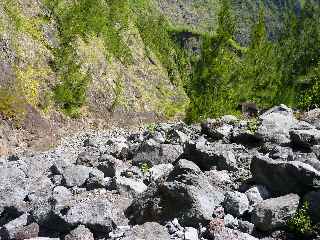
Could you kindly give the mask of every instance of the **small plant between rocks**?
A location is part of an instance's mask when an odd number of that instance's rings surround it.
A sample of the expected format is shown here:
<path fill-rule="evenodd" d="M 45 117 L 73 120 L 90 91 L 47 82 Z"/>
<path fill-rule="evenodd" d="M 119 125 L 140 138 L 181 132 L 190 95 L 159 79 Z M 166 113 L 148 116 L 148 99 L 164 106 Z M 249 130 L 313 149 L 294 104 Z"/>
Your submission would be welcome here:
<path fill-rule="evenodd" d="M 303 205 L 296 213 L 288 222 L 287 224 L 289 231 L 300 237 L 313 235 L 312 234 L 313 232 L 313 227 L 311 219 L 308 212 L 309 208 L 309 202 L 307 201 L 305 201 Z"/>

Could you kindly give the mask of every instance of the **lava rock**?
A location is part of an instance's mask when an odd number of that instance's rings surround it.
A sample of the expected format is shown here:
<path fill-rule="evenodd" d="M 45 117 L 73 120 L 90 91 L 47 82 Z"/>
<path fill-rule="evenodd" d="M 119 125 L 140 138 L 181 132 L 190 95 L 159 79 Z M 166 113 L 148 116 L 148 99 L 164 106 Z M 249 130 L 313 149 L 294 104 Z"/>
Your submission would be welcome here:
<path fill-rule="evenodd" d="M 228 192 L 225 194 L 225 198 L 223 204 L 225 211 L 230 214 L 236 217 L 239 217 L 243 215 L 249 208 L 249 202 L 247 197 L 244 193 L 236 192 Z"/>
<path fill-rule="evenodd" d="M 276 161 L 264 156 L 255 156 L 251 163 L 251 171 L 253 176 L 253 180 L 257 183 L 265 186 L 272 191 L 280 194 L 297 193 L 301 194 L 305 193 L 309 191 L 315 190 L 320 188 L 320 172 L 315 169 L 309 165 L 301 162 L 294 161 L 290 162 L 282 161 Z"/>
<path fill-rule="evenodd" d="M 262 231 L 268 231 L 275 230 L 282 227 L 286 226 L 287 221 L 294 215 L 298 207 L 300 198 L 297 194 L 289 194 L 284 196 L 276 198 L 267 199 L 256 205 L 252 213 L 252 219 L 251 219 L 254 224 L 256 228 Z"/>
<path fill-rule="evenodd" d="M 252 205 L 256 205 L 257 203 L 261 202 L 266 199 L 271 198 L 271 194 L 265 186 L 261 185 L 256 185 L 247 190 L 245 193 L 248 199 L 250 204 Z"/>
<path fill-rule="evenodd" d="M 67 235 L 65 236 L 64 240 L 94 240 L 94 237 L 90 230 L 83 225 L 79 225 L 78 227 L 73 230 Z"/>

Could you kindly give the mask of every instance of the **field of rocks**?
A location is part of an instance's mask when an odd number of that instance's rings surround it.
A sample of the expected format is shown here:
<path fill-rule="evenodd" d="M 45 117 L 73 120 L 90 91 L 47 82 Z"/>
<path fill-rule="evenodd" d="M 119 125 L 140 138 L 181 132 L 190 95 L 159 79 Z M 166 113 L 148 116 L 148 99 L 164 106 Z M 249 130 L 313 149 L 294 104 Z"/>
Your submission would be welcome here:
<path fill-rule="evenodd" d="M 124 240 L 251 240 L 320 239 L 320 110 L 316 109 L 303 114 L 298 114 L 283 104 L 260 114 L 257 118 L 239 119 L 233 116 L 225 116 L 219 119 L 210 119 L 200 125 L 187 125 L 181 122 L 156 124 L 137 131 L 118 129 L 110 131 L 89 131 L 65 138 L 59 147 L 46 152 L 13 155 L 0 158 L 0 239 L 24 239 L 43 240 L 47 239 L 82 240 L 104 239 Z"/>

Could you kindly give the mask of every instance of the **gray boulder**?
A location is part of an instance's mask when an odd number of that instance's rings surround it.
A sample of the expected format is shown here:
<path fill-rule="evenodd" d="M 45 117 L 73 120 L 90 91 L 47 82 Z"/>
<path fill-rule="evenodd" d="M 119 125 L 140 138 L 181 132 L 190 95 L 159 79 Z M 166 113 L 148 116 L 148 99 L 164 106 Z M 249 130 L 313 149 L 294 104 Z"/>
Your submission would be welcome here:
<path fill-rule="evenodd" d="M 225 212 L 230 214 L 236 217 L 239 217 L 243 215 L 249 208 L 249 202 L 247 197 L 246 194 L 238 192 L 227 192 L 224 199 L 223 206 L 225 210 Z"/>
<path fill-rule="evenodd" d="M 320 160 L 320 145 L 313 145 L 315 146 L 311 146 L 313 147 L 311 148 L 313 153 L 315 153 L 318 159 Z"/>
<path fill-rule="evenodd" d="M 94 237 L 90 230 L 83 225 L 79 225 L 78 227 L 73 230 L 67 235 L 65 236 L 64 240 L 94 240 Z"/>
<path fill-rule="evenodd" d="M 261 185 L 256 185 L 247 190 L 245 193 L 248 199 L 250 204 L 252 205 L 256 205 L 257 203 L 261 202 L 266 199 L 271 198 L 271 194 L 267 188 L 265 186 Z"/>
<path fill-rule="evenodd" d="M 18 229 L 15 235 L 15 239 L 18 240 L 22 240 L 31 238 L 35 238 L 38 237 L 38 236 L 40 229 L 38 224 L 36 223 L 31 223 L 30 225 L 22 227 Z"/>
<path fill-rule="evenodd" d="M 199 240 L 198 231 L 197 229 L 190 227 L 186 227 L 185 230 L 184 236 L 184 240 Z"/>
<path fill-rule="evenodd" d="M 11 221 L 3 226 L 0 230 L 0 237 L 3 239 L 14 239 L 18 230 L 27 225 L 29 216 L 28 214 L 24 214 L 19 217 Z"/>
<path fill-rule="evenodd" d="M 128 196 L 130 197 L 134 197 L 146 191 L 147 187 L 143 182 L 142 180 L 138 180 L 130 178 L 123 177 L 119 176 L 120 177 L 116 177 L 116 185 L 118 192 L 122 195 Z"/>
<path fill-rule="evenodd" d="M 226 139 L 226 140 L 230 137 L 233 127 L 232 125 L 225 124 L 222 122 L 218 120 L 211 119 L 207 119 L 205 122 L 201 123 L 202 133 L 215 140 L 219 140 Z"/>
<path fill-rule="evenodd" d="M 77 158 L 76 163 L 78 165 L 83 165 L 89 167 L 93 167 L 97 166 L 99 157 L 100 157 L 100 151 L 99 151 L 95 148 L 89 148 L 85 151 L 80 153 Z"/>
<path fill-rule="evenodd" d="M 194 143 L 190 142 L 187 146 L 185 152 L 188 159 L 194 162 L 202 169 L 208 171 L 212 168 L 216 167 L 220 170 L 226 170 L 235 171 L 237 168 L 237 164 L 235 154 L 233 149 L 237 146 L 236 145 L 230 144 L 215 143 L 215 144 L 208 143 L 204 141 L 198 141 Z"/>
<path fill-rule="evenodd" d="M 296 152 L 294 154 L 294 161 L 299 161 L 307 164 L 311 166 L 315 169 L 319 171 L 320 171 L 320 162 L 315 153 L 311 152 L 312 153 Z"/>
<path fill-rule="evenodd" d="M 309 165 L 301 162 L 294 161 L 290 162 L 284 161 L 276 161 L 264 156 L 255 156 L 251 163 L 251 170 L 253 177 L 254 181 L 259 184 L 264 185 L 273 192 L 281 194 L 296 193 L 305 193 L 320 188 L 320 172 L 315 169 Z"/>
<path fill-rule="evenodd" d="M 260 116 L 259 119 L 261 121 L 261 125 L 257 128 L 256 136 L 261 139 L 265 142 L 270 142 L 280 144 L 290 144 L 290 138 L 289 129 L 293 126 L 298 122 L 294 116 L 291 109 L 284 105 L 280 105 L 269 110 Z"/>
<path fill-rule="evenodd" d="M 226 227 L 222 227 L 214 231 L 213 234 L 211 234 L 214 240 L 258 240 L 258 239 L 246 233 L 243 233 L 237 230 L 234 230 Z"/>
<path fill-rule="evenodd" d="M 73 165 L 65 168 L 63 172 L 63 176 L 65 181 L 66 186 L 69 187 L 77 186 L 79 187 L 83 185 L 89 177 L 90 171 L 91 173 L 91 168 L 85 166 L 77 165 Z"/>
<path fill-rule="evenodd" d="M 134 165 L 138 165 L 139 166 L 143 164 L 147 164 L 150 166 L 155 166 L 153 165 L 172 163 L 178 159 L 183 153 L 183 147 L 179 145 L 167 144 L 160 144 L 151 139 L 149 139 L 141 144 L 135 155 L 132 160 Z"/>
<path fill-rule="evenodd" d="M 252 215 L 252 223 L 254 223 L 256 228 L 262 231 L 269 231 L 286 226 L 287 221 L 294 215 L 298 207 L 300 198 L 297 194 L 290 194 L 281 197 L 268 199 L 263 201 L 255 206 Z"/>
<path fill-rule="evenodd" d="M 150 181 L 148 182 L 153 182 L 163 178 L 167 177 L 169 174 L 173 169 L 174 168 L 172 164 L 168 163 L 170 164 L 162 164 L 156 165 L 149 169 L 149 170 L 146 177 Z"/>
<path fill-rule="evenodd" d="M 314 145 L 319 145 L 320 143 L 320 130 L 317 130 L 314 126 L 307 124 L 303 124 L 303 126 L 300 125 L 302 125 L 301 123 L 296 126 L 294 126 L 290 132 L 291 141 L 294 146 L 302 148 L 310 148 Z"/>
<path fill-rule="evenodd" d="M 143 240 L 149 240 L 153 239 L 162 240 L 169 240 L 170 236 L 165 227 L 155 222 L 147 222 L 149 223 L 145 223 L 142 225 L 133 227 L 131 234 L 129 234 L 125 237 L 121 239 L 126 240 L 138 240 L 136 239 Z"/>
<path fill-rule="evenodd" d="M 107 234 L 112 231 L 114 224 L 112 217 L 113 206 L 111 202 L 107 198 L 103 198 L 99 196 L 95 196 L 91 194 L 86 197 L 86 195 L 82 196 L 78 196 L 74 201 L 68 203 L 70 207 L 67 212 L 66 215 L 62 216 L 65 221 L 70 225 L 73 226 L 83 225 L 87 227 L 94 233 L 98 235 L 103 235 Z"/>
<path fill-rule="evenodd" d="M 14 207 L 20 211 L 22 211 L 26 208 L 25 204 L 23 200 L 27 195 L 29 191 L 28 188 L 28 184 L 25 173 L 16 167 L 7 168 L 3 167 L 0 167 L 0 213 L 2 213 L 5 207 Z"/>
<path fill-rule="evenodd" d="M 212 218 L 213 210 L 222 202 L 224 197 L 221 189 L 215 188 L 211 185 L 205 176 L 195 164 L 186 160 L 180 160 L 165 182 L 160 182 L 159 185 L 151 184 L 145 192 L 134 199 L 131 205 L 125 212 L 127 217 L 134 223 L 140 224 L 144 222 L 154 221 L 164 222 L 177 217 L 181 223 L 191 226 L 197 226 L 197 224 L 201 222 L 205 223 Z"/>

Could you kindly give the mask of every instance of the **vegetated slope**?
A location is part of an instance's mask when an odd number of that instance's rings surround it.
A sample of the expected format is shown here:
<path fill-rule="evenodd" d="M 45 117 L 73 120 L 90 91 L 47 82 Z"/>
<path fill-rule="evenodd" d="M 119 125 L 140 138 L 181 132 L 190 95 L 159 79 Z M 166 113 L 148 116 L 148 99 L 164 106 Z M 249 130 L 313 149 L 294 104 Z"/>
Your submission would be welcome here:
<path fill-rule="evenodd" d="M 177 53 L 174 45 L 169 39 L 169 35 L 164 29 L 166 23 L 149 1 L 132 0 L 128 1 L 98 0 L 87 1 L 83 0 L 75 1 L 58 0 L 54 1 L 39 1 L 5 0 L 0 2 L 0 40 L 2 50 L 0 54 L 0 64 L 2 71 L 0 81 L 0 111 L 5 118 L 22 118 L 25 110 L 25 103 L 49 115 L 52 110 L 57 109 L 72 117 L 89 114 L 104 118 L 122 116 L 131 116 L 122 120 L 131 120 L 137 116 L 143 118 L 154 118 L 155 114 L 170 117 L 183 113 L 187 98 L 181 86 L 178 66 L 174 60 Z"/>
<path fill-rule="evenodd" d="M 58 111 L 72 117 L 86 116 L 106 119 L 110 118 L 128 123 L 140 120 L 154 119 L 158 116 L 165 117 L 183 116 L 188 106 L 187 117 L 191 120 L 232 111 L 240 100 L 252 100 L 267 106 L 283 101 L 289 104 L 290 96 L 278 97 L 281 87 L 286 86 L 289 79 L 306 75 L 310 68 L 303 69 L 293 78 L 292 72 L 295 66 L 306 65 L 313 55 L 300 56 L 296 62 L 292 62 L 289 68 L 278 71 L 280 66 L 284 66 L 288 59 L 297 59 L 292 56 L 311 46 L 313 50 L 317 44 L 301 39 L 312 32 L 312 26 L 302 35 L 284 25 L 288 10 L 293 9 L 299 16 L 301 7 L 300 1 L 246 1 L 234 0 L 229 11 L 224 5 L 227 1 L 209 0 L 194 1 L 154 0 L 94 0 L 90 1 L 44 0 L 33 1 L 19 0 L 2 0 L 0 4 L 0 69 L 0 110 L 2 117 L 9 119 L 23 119 L 26 111 L 31 108 L 35 109 L 45 116 L 50 116 L 52 112 Z M 289 45 L 281 49 L 274 45 L 286 30 L 290 36 L 282 40 L 282 45 Z M 254 41 L 262 42 L 251 51 L 247 50 Z M 285 92 L 295 94 L 296 89 L 293 85 Z M 302 49 L 295 48 L 302 43 L 306 43 Z M 264 8 L 264 15 L 259 17 L 259 11 Z M 258 32 L 256 37 L 252 33 L 256 27 Z M 309 105 L 311 100 L 305 100 L 305 107 Z M 297 35 L 301 37 L 300 41 L 295 41 Z M 283 51 L 292 48 L 291 52 Z M 306 21 L 302 26 L 308 26 Z M 282 58 L 276 58 L 281 53 Z"/>

